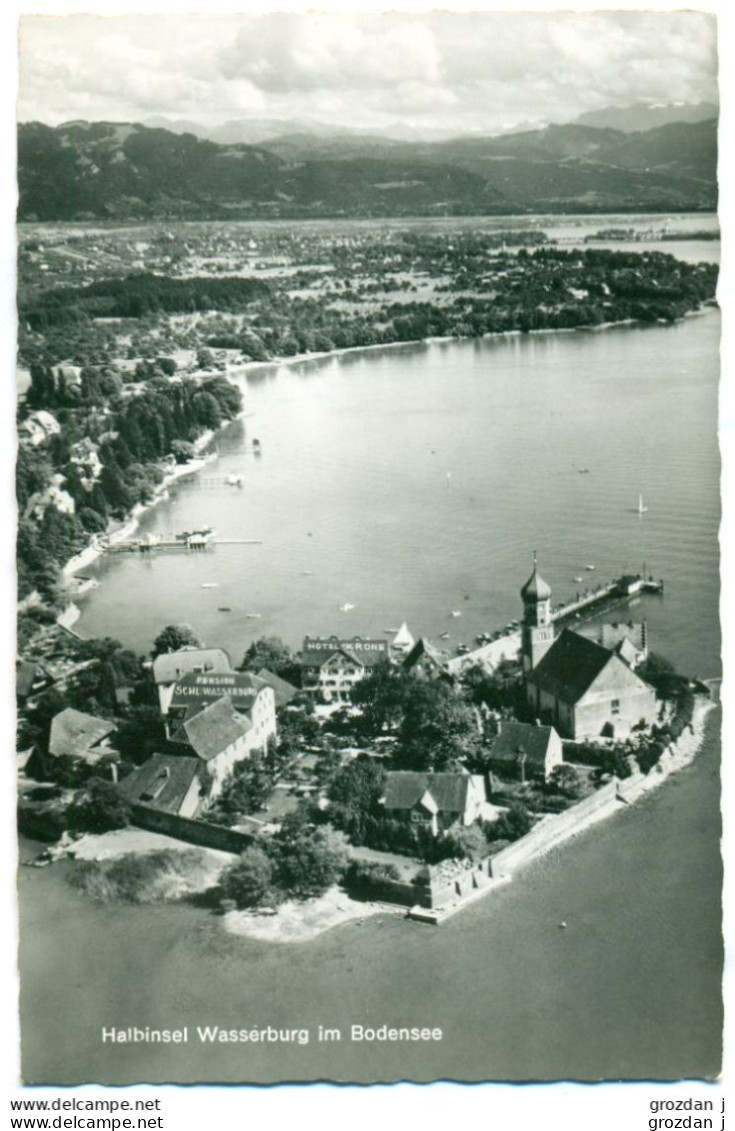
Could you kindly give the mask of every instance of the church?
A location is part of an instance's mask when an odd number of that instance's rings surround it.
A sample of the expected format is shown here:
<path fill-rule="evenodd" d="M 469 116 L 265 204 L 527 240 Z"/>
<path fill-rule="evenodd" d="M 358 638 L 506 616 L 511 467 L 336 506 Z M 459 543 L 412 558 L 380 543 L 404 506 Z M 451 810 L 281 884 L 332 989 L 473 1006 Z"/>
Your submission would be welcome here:
<path fill-rule="evenodd" d="M 521 654 L 527 706 L 541 723 L 552 724 L 563 737 L 575 739 L 603 737 L 625 738 L 635 727 L 651 725 L 657 718 L 657 703 L 654 689 L 637 674 L 626 650 L 618 647 L 612 650 L 569 629 L 564 629 L 556 636 L 551 607 L 551 588 L 539 575 L 534 554 L 534 568 L 531 576 L 522 589 L 523 613 L 521 636 Z"/>

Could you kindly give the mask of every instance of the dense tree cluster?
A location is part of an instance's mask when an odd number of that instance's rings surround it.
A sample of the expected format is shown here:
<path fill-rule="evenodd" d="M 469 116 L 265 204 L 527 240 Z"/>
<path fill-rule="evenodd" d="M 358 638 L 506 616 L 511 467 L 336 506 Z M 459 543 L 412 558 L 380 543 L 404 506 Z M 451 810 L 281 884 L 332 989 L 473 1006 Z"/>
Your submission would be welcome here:
<path fill-rule="evenodd" d="M 344 837 L 329 827 L 314 828 L 296 822 L 292 825 L 285 821 L 280 832 L 275 836 L 247 849 L 221 877 L 221 889 L 225 898 L 232 901 L 240 908 L 266 904 L 273 906 L 288 898 L 303 899 L 320 895 L 341 878 L 347 866 L 347 845 Z"/>
<path fill-rule="evenodd" d="M 48 367 L 34 366 L 31 372 L 30 406 L 54 410 L 62 430 L 35 447 L 21 446 L 17 468 L 17 491 L 20 513 L 17 550 L 20 596 L 25 596 L 36 588 L 44 597 L 52 597 L 58 569 L 86 542 L 89 533 L 104 531 L 110 520 L 123 518 L 135 504 L 149 502 L 163 475 L 160 464 L 163 457 L 181 455 L 180 442 L 191 443 L 207 429 L 214 429 L 237 414 L 242 404 L 240 391 L 221 376 L 201 382 L 154 380 L 133 396 L 110 395 L 104 391 L 104 373 L 95 386 L 93 371 L 82 387 L 84 399 L 76 406 L 58 409 L 59 381 Z M 63 490 L 73 503 L 73 513 L 64 512 L 43 495 L 55 476 L 59 476 Z M 84 450 L 83 440 L 93 442 L 97 469 L 90 450 Z M 42 399 L 53 389 L 51 404 Z"/>

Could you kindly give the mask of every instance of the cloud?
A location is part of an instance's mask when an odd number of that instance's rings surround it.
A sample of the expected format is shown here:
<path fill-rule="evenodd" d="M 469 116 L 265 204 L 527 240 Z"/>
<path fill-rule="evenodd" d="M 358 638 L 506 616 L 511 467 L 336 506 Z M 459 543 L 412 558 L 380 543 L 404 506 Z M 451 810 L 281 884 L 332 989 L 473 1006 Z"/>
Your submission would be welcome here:
<path fill-rule="evenodd" d="M 141 119 L 151 115 L 187 117 L 210 123 L 228 116 L 312 117 L 367 126 L 385 124 L 398 118 L 456 129 L 493 129 L 526 119 L 568 120 L 581 112 L 613 104 L 711 100 L 717 98 L 715 18 L 701 12 L 618 11 L 557 13 L 446 12 L 361 14 L 329 13 L 198 16 L 34 16 L 21 19 L 20 115 L 54 123 L 74 117 Z"/>

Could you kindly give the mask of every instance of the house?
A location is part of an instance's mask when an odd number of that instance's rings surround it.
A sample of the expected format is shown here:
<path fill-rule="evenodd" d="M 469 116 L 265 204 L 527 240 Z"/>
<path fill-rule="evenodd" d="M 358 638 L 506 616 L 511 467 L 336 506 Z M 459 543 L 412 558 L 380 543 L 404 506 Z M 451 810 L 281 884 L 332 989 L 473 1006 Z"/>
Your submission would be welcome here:
<path fill-rule="evenodd" d="M 421 773 L 405 771 L 387 773 L 383 804 L 386 816 L 410 821 L 415 827 L 428 829 L 436 836 L 456 825 L 467 826 L 482 816 L 486 800 L 485 782 L 482 776 L 459 773 Z"/>
<path fill-rule="evenodd" d="M 48 751 L 53 758 L 68 756 L 78 760 L 93 763 L 113 751 L 109 744 L 109 738 L 116 730 L 115 723 L 71 708 L 67 708 L 53 717 L 51 724 Z"/>
<path fill-rule="evenodd" d="M 201 763 L 199 758 L 155 753 L 121 782 L 118 787 L 121 794 L 130 802 L 182 817 L 195 817 L 205 791 L 201 778 Z"/>
<path fill-rule="evenodd" d="M 185 720 L 192 718 L 204 709 L 225 696 L 237 714 L 249 723 L 247 756 L 255 749 L 264 750 L 270 738 L 276 736 L 275 691 L 264 679 L 247 672 L 193 672 L 179 679 L 172 688 L 165 720 L 167 736 L 171 739 L 173 734 Z"/>
<path fill-rule="evenodd" d="M 490 769 L 501 776 L 524 782 L 533 779 L 548 780 L 553 768 L 563 762 L 561 738 L 553 726 L 531 725 L 509 720 L 500 720 L 498 733 L 493 741 L 490 753 Z"/>
<path fill-rule="evenodd" d="M 419 638 L 403 660 L 403 669 L 417 676 L 429 678 L 440 678 L 451 681 L 453 677 L 448 668 L 446 659 L 439 650 L 424 638 Z"/>
<path fill-rule="evenodd" d="M 171 652 L 162 653 L 153 659 L 152 670 L 153 677 L 157 686 L 161 713 L 166 716 L 171 697 L 173 686 L 181 677 L 193 672 L 230 672 L 232 666 L 229 656 L 226 651 L 220 648 L 186 648 Z"/>
<path fill-rule="evenodd" d="M 651 725 L 656 720 L 657 708 L 655 692 L 620 655 L 570 630 L 563 630 L 533 669 L 525 674 L 526 699 L 530 710 L 543 722 L 553 725 L 563 736 L 575 739 L 603 736 L 624 737 L 637 725 Z"/>
<path fill-rule="evenodd" d="M 18 425 L 18 435 L 20 440 L 27 440 L 33 447 L 41 444 L 52 436 L 60 433 L 61 427 L 55 417 L 49 412 L 45 410 L 40 410 L 31 414 Z"/>
<path fill-rule="evenodd" d="M 248 757 L 253 748 L 253 742 L 247 739 L 252 727 L 251 721 L 236 712 L 229 698 L 224 696 L 183 720 L 178 728 L 170 735 L 170 741 L 183 747 L 187 757 L 194 756 L 207 770 L 211 776 L 210 796 L 216 797 L 221 791 L 224 780 L 230 775 L 236 763 Z"/>
<path fill-rule="evenodd" d="M 312 638 L 307 636 L 304 641 L 301 656 L 302 688 L 325 703 L 349 703 L 352 689 L 377 663 L 389 661 L 388 643 L 384 640 L 377 640 L 356 636 L 348 640 L 341 640 L 335 636 L 327 638 Z"/>

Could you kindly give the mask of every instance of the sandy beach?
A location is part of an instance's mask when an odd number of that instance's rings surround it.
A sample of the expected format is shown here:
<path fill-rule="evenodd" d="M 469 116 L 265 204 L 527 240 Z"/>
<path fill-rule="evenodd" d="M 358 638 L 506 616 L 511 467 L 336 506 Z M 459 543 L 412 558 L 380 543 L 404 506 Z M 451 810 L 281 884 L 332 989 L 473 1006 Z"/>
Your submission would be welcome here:
<path fill-rule="evenodd" d="M 405 908 L 395 905 L 371 902 L 359 902 L 352 899 L 335 885 L 318 898 L 301 902 L 291 901 L 282 904 L 275 914 L 256 911 L 231 911 L 224 916 L 224 924 L 227 932 L 266 942 L 291 943 L 308 942 L 328 930 L 349 922 L 360 921 L 379 914 L 392 914 L 405 915 Z"/>

